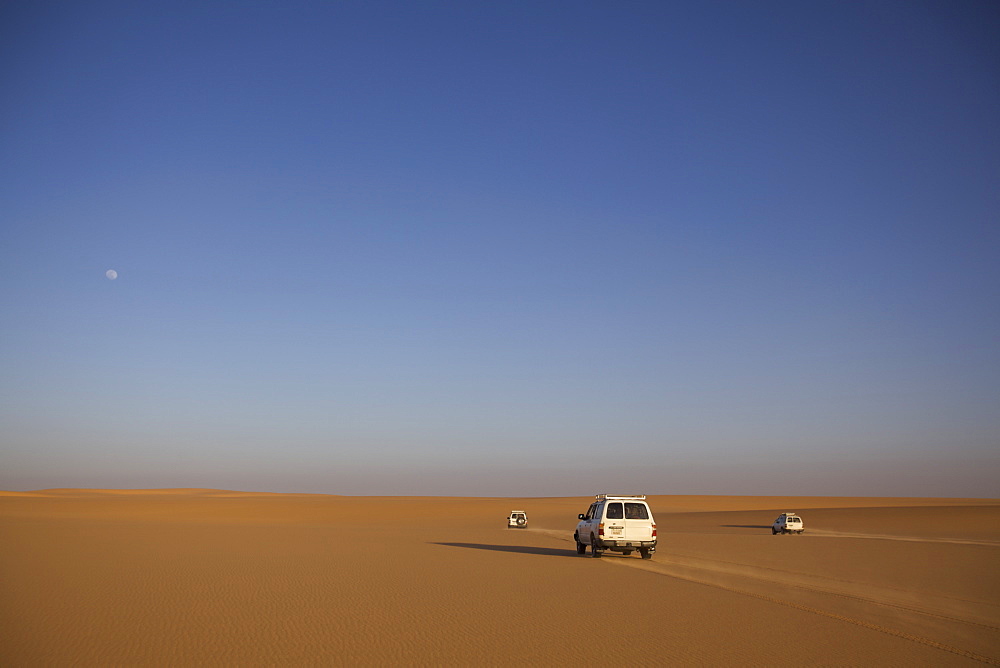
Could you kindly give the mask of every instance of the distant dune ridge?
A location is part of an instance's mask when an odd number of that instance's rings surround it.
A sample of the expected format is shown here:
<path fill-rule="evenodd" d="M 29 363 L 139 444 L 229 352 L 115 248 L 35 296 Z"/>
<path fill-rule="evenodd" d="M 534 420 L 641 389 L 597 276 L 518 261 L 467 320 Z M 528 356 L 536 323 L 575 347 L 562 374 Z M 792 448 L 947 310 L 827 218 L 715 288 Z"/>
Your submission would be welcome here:
<path fill-rule="evenodd" d="M 593 497 L 555 498 L 353 497 L 313 494 L 281 494 L 202 489 L 122 490 L 50 490 L 0 493 L 0 665 L 358 664 L 363 665 L 495 665 L 507 663 L 574 665 L 595 660 L 583 653 L 581 629 L 598 627 L 620 639 L 608 645 L 618 663 L 663 664 L 866 665 L 1000 665 L 1000 499 L 688 496 L 650 496 L 661 544 L 652 561 L 608 553 L 601 561 L 575 554 L 571 531 Z M 799 511 L 807 528 L 803 536 L 772 536 L 769 524 L 782 511 Z M 504 518 L 513 507 L 528 511 L 529 530 L 506 529 Z M 789 647 L 774 647 L 778 632 L 795 636 Z"/>

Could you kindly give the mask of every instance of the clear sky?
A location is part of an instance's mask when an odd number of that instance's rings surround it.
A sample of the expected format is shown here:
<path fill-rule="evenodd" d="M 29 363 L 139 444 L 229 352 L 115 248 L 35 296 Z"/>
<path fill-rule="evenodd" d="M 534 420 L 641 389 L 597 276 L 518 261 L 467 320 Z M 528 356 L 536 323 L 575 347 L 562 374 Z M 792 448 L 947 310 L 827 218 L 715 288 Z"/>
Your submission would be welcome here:
<path fill-rule="evenodd" d="M 596 492 L 1000 496 L 1000 8 L 991 1 L 770 2 L 57 2 L 13 0 L 0 13 L 0 490 L 64 487 L 200 487 L 341 494 L 588 495 Z"/>

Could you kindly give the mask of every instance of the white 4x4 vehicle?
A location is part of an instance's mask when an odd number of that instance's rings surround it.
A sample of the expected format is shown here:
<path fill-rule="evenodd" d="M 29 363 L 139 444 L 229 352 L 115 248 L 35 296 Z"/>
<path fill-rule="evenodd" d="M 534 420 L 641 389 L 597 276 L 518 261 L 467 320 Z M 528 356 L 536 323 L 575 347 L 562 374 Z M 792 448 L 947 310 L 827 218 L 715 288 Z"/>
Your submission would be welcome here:
<path fill-rule="evenodd" d="M 512 527 L 521 528 L 527 528 L 527 517 L 525 511 L 519 510 L 513 510 L 507 518 L 508 524 L 508 528 Z"/>
<path fill-rule="evenodd" d="M 787 512 L 781 514 L 775 521 L 772 526 L 772 535 L 777 534 L 793 533 L 802 534 L 804 530 L 803 522 L 794 512 Z"/>
<path fill-rule="evenodd" d="M 656 550 L 657 538 L 656 526 L 651 512 L 645 500 L 645 496 L 615 496 L 598 494 L 586 513 L 578 515 L 579 521 L 574 536 L 578 554 L 585 554 L 587 545 L 590 545 L 593 558 L 599 558 L 606 549 L 628 555 L 637 549 L 643 559 L 650 559 Z"/>

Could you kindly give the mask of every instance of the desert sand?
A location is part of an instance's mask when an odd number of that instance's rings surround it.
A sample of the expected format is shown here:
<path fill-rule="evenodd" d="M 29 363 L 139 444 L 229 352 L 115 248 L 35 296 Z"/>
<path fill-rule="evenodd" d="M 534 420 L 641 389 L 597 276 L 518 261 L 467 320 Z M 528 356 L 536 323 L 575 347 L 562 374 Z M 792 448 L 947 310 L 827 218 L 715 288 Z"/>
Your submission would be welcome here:
<path fill-rule="evenodd" d="M 505 665 L 518 662 L 534 665 L 1000 665 L 1000 499 L 654 496 L 648 499 L 657 519 L 660 547 L 652 561 L 607 552 L 600 560 L 575 554 L 571 531 L 593 498 L 374 498 L 184 490 L 56 490 L 0 493 L 0 664 L 7 666 L 80 665 Z M 770 524 L 781 511 L 799 511 L 807 531 L 802 536 L 771 536 Z M 528 512 L 528 530 L 506 529 L 505 515 L 514 508 Z"/>

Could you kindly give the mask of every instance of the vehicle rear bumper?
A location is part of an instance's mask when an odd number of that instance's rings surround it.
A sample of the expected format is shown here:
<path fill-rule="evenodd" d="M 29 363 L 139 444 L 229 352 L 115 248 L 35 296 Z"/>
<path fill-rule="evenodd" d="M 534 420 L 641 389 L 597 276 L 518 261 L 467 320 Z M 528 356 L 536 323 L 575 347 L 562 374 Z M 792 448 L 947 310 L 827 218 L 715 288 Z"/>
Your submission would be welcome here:
<path fill-rule="evenodd" d="M 631 549 L 646 548 L 655 551 L 657 543 L 656 541 L 617 540 L 611 539 L 598 539 L 598 548 L 602 547 L 607 549 L 620 548 L 633 548 Z"/>

